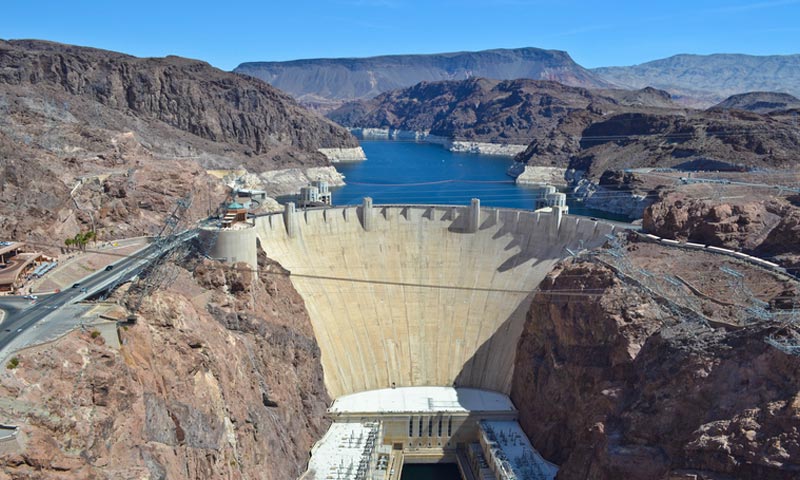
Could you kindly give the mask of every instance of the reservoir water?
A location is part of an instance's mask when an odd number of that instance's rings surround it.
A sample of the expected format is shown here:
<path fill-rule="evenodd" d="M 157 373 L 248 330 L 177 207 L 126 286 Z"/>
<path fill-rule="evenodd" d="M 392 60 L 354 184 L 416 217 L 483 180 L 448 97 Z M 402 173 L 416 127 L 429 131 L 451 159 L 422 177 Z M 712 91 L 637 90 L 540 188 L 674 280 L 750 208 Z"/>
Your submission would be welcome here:
<path fill-rule="evenodd" d="M 362 141 L 361 144 L 369 160 L 363 162 L 338 164 L 336 169 L 345 175 L 346 186 L 336 189 L 333 193 L 333 202 L 337 205 L 359 204 L 364 196 L 371 196 L 376 204 L 408 203 L 417 204 L 446 204 L 467 205 L 474 196 L 480 198 L 482 205 L 521 208 L 533 208 L 533 190 L 518 187 L 505 172 L 512 162 L 511 158 L 482 155 L 453 153 L 438 145 L 404 141 Z"/>
<path fill-rule="evenodd" d="M 368 159 L 364 162 L 340 163 L 336 167 L 345 177 L 346 186 L 333 190 L 333 204 L 338 205 L 351 205 L 360 204 L 364 196 L 371 196 L 375 204 L 439 204 L 468 205 L 471 198 L 480 198 L 482 206 L 528 209 L 534 208 L 535 189 L 516 185 L 513 178 L 505 173 L 514 160 L 508 157 L 458 153 L 451 152 L 439 145 L 420 142 L 390 141 L 360 141 Z M 571 213 L 620 220 L 624 218 L 585 208 L 568 194 L 567 200 Z"/>

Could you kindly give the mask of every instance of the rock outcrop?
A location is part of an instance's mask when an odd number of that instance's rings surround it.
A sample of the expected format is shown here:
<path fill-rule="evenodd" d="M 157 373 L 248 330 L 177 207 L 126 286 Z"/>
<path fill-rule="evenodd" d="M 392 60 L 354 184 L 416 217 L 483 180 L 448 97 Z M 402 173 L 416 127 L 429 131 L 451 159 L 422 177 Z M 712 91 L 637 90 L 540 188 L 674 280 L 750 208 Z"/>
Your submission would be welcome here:
<path fill-rule="evenodd" d="M 686 188 L 661 195 L 644 213 L 643 228 L 647 231 L 662 237 L 689 241 L 742 251 L 775 261 L 795 272 L 800 271 L 800 196 L 778 196 L 769 190 L 732 186 L 728 187 L 696 185 L 692 189 Z"/>
<path fill-rule="evenodd" d="M 782 328 L 777 324 L 736 320 L 748 300 L 723 281 L 710 281 L 708 272 L 726 265 L 746 274 L 746 285 L 757 297 L 775 307 L 788 295 L 797 296 L 798 289 L 766 272 L 717 255 L 669 249 L 653 244 L 629 243 L 623 248 L 630 267 L 621 258 L 608 255 L 566 261 L 547 278 L 534 298 L 518 348 L 512 397 L 520 412 L 522 426 L 543 456 L 560 464 L 559 479 L 774 479 L 787 480 L 800 474 L 800 399 L 800 358 L 768 345 L 764 339 Z M 665 270 L 685 283 L 676 290 L 660 278 Z M 693 305 L 701 312 L 692 319 L 685 305 Z M 642 267 L 652 272 L 650 277 L 640 275 Z M 637 271 L 638 279 L 624 274 Z"/>
<path fill-rule="evenodd" d="M 17 441 L 3 443 L 0 463 L 4 478 L 63 478 L 240 479 L 257 478 L 283 480 L 296 477 L 304 471 L 310 446 L 327 428 L 324 412 L 329 400 L 324 387 L 318 349 L 304 305 L 282 269 L 261 255 L 259 273 L 225 267 L 220 263 L 204 261 L 194 266 L 194 275 L 184 270 L 173 285 L 145 299 L 138 323 L 118 328 L 122 345 L 118 352 L 89 331 L 72 333 L 58 341 L 18 353 L 19 367 L 0 372 L 0 417 L 22 427 Z"/>

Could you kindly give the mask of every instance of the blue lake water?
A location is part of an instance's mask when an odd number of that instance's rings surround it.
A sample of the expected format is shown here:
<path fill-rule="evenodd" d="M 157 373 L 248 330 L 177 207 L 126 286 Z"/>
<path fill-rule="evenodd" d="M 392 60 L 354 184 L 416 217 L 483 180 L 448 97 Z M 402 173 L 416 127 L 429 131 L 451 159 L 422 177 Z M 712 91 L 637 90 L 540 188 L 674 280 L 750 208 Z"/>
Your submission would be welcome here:
<path fill-rule="evenodd" d="M 485 155 L 455 153 L 435 144 L 406 141 L 360 141 L 368 160 L 363 162 L 341 163 L 336 167 L 345 177 L 347 185 L 333 190 L 333 204 L 338 205 L 351 205 L 360 204 L 364 196 L 371 196 L 375 204 L 439 204 L 468 205 L 472 198 L 480 198 L 482 206 L 488 206 L 527 209 L 533 209 L 536 194 L 533 189 L 516 185 L 513 178 L 506 174 L 506 170 L 513 162 L 511 158 Z M 585 208 L 579 203 L 574 202 L 567 194 L 570 213 L 617 219 L 622 218 Z"/>
<path fill-rule="evenodd" d="M 504 173 L 513 161 L 509 158 L 482 155 L 453 153 L 438 145 L 403 141 L 362 141 L 361 144 L 369 160 L 362 162 L 337 164 L 337 170 L 344 174 L 347 185 L 333 191 L 333 202 L 337 205 L 359 204 L 364 196 L 371 196 L 376 204 L 406 203 L 419 204 L 446 204 L 467 205 L 473 197 L 480 198 L 482 205 L 521 208 L 533 208 L 534 194 L 532 190 L 516 186 L 513 179 Z"/>

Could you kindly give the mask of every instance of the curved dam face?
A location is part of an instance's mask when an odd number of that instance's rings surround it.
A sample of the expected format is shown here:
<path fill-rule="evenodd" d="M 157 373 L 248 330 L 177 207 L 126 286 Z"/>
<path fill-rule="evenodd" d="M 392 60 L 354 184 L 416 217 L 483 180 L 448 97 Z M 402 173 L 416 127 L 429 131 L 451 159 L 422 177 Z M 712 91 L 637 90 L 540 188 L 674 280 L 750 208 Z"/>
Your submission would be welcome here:
<path fill-rule="evenodd" d="M 613 225 L 560 214 L 473 207 L 411 206 L 372 206 L 366 200 L 364 206 L 294 212 L 292 204 L 285 213 L 258 217 L 255 223 L 256 233 L 266 253 L 290 271 L 293 284 L 304 299 L 320 346 L 326 385 L 332 397 L 395 386 L 447 386 L 470 387 L 509 393 L 516 347 L 533 291 L 559 258 L 569 255 L 565 247 L 576 250 L 600 245 L 614 229 Z"/>

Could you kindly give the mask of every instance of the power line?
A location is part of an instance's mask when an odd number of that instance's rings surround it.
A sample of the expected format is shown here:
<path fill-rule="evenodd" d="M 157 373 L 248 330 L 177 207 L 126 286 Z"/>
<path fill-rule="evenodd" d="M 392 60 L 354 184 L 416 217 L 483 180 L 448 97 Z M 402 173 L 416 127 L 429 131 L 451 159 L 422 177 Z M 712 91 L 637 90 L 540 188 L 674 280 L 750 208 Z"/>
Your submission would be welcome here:
<path fill-rule="evenodd" d="M 369 279 L 328 275 L 321 275 L 302 273 L 261 270 L 220 263 L 215 269 L 237 272 L 247 272 L 259 275 L 263 274 L 283 277 L 346 283 L 362 285 L 373 285 L 409 288 L 421 288 L 442 290 L 467 291 L 489 293 L 504 293 L 520 295 L 546 295 L 552 297 L 575 297 L 579 298 L 598 297 L 605 294 L 606 288 L 589 288 L 571 289 L 565 288 L 542 290 L 538 288 L 531 290 L 482 287 L 473 287 L 412 282 L 402 282 L 389 280 Z M 114 256 L 120 258 L 151 259 L 145 255 L 131 254 L 125 254 L 93 249 L 87 249 L 83 252 Z M 308 290 L 308 293 L 335 293 L 362 292 L 367 290 L 362 289 L 332 288 L 313 288 Z M 586 275 L 571 275 L 561 273 L 555 278 L 584 278 Z M 58 246 L 44 242 L 24 242 L 30 245 L 51 247 Z M 787 300 L 797 298 L 793 296 L 778 296 L 770 299 L 775 300 Z"/>

